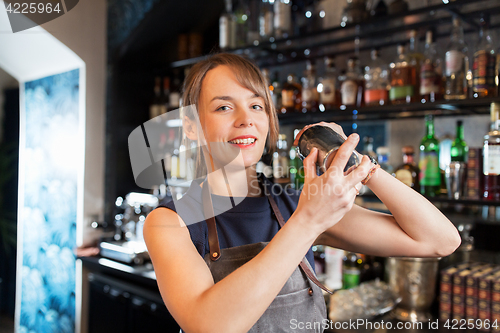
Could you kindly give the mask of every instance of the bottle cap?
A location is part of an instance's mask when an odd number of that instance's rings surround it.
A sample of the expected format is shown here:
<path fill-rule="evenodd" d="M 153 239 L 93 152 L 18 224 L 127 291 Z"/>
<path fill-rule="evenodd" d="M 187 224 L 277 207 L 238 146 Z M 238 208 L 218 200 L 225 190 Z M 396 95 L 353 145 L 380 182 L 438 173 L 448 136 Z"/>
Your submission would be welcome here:
<path fill-rule="evenodd" d="M 402 148 L 402 153 L 405 154 L 414 154 L 414 148 L 411 146 L 405 146 L 403 147 Z"/>

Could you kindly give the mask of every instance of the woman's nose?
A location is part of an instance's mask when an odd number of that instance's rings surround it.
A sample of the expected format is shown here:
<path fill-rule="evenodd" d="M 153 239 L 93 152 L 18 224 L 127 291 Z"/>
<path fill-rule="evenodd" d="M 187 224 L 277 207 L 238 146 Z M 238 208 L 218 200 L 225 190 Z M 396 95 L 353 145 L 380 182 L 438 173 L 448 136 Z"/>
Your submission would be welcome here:
<path fill-rule="evenodd" d="M 235 120 L 235 126 L 238 127 L 247 127 L 253 125 L 253 121 L 251 112 L 242 107 L 238 107 L 237 109 Z"/>

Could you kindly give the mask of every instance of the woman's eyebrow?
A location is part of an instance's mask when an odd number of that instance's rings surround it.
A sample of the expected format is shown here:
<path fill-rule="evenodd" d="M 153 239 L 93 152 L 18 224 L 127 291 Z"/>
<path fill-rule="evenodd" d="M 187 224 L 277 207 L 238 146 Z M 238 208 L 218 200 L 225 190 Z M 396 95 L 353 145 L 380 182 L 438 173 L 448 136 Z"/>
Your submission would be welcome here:
<path fill-rule="evenodd" d="M 215 100 L 225 100 L 225 101 L 229 100 L 233 100 L 233 98 L 229 96 L 214 96 L 216 97 L 212 98 L 211 102 Z"/>
<path fill-rule="evenodd" d="M 233 97 L 229 96 L 216 96 L 212 98 L 211 102 L 215 100 L 219 100 L 230 101 L 234 99 Z M 258 95 L 260 94 L 254 93 L 251 95 L 250 95 L 248 99 L 258 98 L 262 96 Z"/>

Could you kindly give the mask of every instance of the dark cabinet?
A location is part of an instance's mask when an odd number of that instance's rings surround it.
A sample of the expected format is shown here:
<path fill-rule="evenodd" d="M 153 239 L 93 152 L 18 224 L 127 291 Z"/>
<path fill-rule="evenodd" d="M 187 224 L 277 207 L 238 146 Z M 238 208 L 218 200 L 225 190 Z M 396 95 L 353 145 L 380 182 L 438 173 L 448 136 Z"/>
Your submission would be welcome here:
<path fill-rule="evenodd" d="M 152 333 L 156 332 L 167 333 L 179 333 L 179 327 L 166 308 L 159 294 L 151 290 L 101 274 L 89 273 L 89 320 L 88 331 L 94 333 L 107 333 L 111 332 L 122 333 L 141 333 L 145 332 Z"/>

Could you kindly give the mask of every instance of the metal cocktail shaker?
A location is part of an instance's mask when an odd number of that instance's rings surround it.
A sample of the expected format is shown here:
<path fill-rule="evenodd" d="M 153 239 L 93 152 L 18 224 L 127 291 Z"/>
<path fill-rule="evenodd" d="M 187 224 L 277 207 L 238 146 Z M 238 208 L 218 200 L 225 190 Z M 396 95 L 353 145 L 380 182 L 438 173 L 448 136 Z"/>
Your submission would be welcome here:
<path fill-rule="evenodd" d="M 302 160 L 308 156 L 314 146 L 318 149 L 318 159 L 316 162 L 318 175 L 323 174 L 329 167 L 337 151 L 345 141 L 345 139 L 331 128 L 327 126 L 319 125 L 314 125 L 302 131 L 298 135 L 295 140 L 297 147 L 298 155 Z M 360 162 L 360 155 L 354 150 L 344 169 L 344 173 L 351 168 L 357 166 Z"/>

